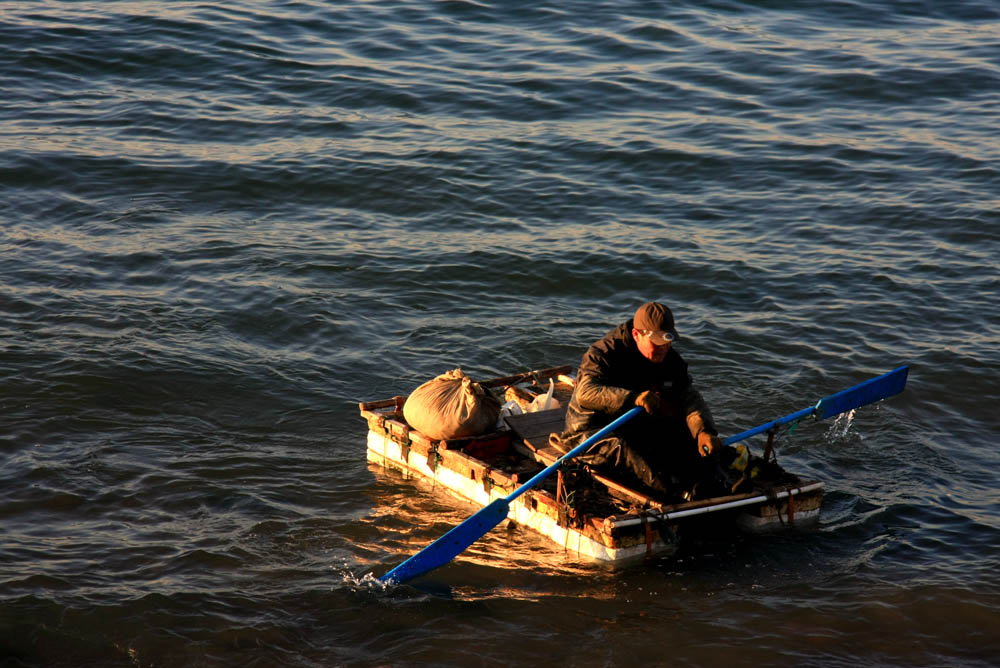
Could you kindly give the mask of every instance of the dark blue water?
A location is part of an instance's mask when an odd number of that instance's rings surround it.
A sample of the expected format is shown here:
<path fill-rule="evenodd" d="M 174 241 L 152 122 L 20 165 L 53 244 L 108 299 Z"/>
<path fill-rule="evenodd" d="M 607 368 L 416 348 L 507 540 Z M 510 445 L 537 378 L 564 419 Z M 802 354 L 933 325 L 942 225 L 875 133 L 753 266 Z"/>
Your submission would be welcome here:
<path fill-rule="evenodd" d="M 7 2 L 0 11 L 0 666 L 728 665 L 851 666 L 994 666 L 1000 663 L 1000 461 L 996 446 L 1000 392 L 1000 8 L 993 0 L 830 2 L 281 2 L 277 3 Z M 470 515 L 471 507 L 368 464 L 357 401 L 391 397 L 457 365 L 478 378 L 578 361 L 585 347 L 649 298 L 667 302 L 677 315 L 681 349 L 726 435 L 806 407 L 822 397 L 905 363 L 912 368 L 905 394 L 837 421 L 805 424 L 778 442 L 782 464 L 827 483 L 823 517 L 816 528 L 773 536 L 705 537 L 671 557 L 616 572 L 580 563 L 526 530 L 495 531 L 419 586 L 383 590 L 369 581 Z"/>

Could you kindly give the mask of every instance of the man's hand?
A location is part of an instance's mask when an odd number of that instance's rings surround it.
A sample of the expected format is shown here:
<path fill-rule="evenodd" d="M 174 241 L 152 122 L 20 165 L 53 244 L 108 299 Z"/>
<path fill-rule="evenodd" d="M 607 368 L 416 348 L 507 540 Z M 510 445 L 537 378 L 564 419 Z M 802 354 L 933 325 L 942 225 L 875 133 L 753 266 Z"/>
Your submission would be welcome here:
<path fill-rule="evenodd" d="M 701 431 L 698 435 L 697 439 L 698 447 L 698 451 L 701 456 L 707 456 L 713 452 L 717 448 L 721 448 L 722 444 L 718 436 L 711 434 L 706 431 Z"/>
<path fill-rule="evenodd" d="M 638 395 L 635 401 L 635 405 L 643 408 L 649 415 L 656 415 L 661 413 L 662 409 L 662 401 L 658 392 L 651 390 L 647 390 Z"/>

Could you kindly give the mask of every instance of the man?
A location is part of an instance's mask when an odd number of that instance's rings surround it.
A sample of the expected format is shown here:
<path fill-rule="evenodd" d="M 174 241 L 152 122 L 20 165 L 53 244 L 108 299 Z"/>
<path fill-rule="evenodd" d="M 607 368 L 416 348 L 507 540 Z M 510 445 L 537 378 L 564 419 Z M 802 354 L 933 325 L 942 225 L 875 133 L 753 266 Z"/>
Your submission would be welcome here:
<path fill-rule="evenodd" d="M 633 317 L 590 346 L 583 357 L 567 412 L 564 433 L 550 437 L 554 446 L 567 451 L 635 405 L 645 410 L 615 431 L 614 435 L 598 442 L 581 459 L 592 466 L 615 477 L 631 478 L 659 497 L 681 496 L 695 485 L 707 469 L 701 459 L 722 448 L 709 409 L 692 382 L 686 363 L 672 346 L 678 336 L 671 310 L 659 302 L 649 302 L 638 308 Z"/>

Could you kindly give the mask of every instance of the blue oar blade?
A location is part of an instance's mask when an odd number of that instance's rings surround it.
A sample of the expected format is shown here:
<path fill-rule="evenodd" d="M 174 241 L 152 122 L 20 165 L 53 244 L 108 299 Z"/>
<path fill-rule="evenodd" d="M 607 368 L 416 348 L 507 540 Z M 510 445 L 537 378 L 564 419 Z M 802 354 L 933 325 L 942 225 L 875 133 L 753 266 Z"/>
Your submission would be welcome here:
<path fill-rule="evenodd" d="M 901 392 L 905 387 L 908 371 L 908 366 L 903 366 L 891 372 L 864 382 L 823 399 L 816 406 L 817 418 L 823 419 L 844 413 L 895 395 Z"/>
<path fill-rule="evenodd" d="M 761 433 L 769 431 L 779 426 L 794 423 L 811 416 L 822 420 L 892 396 L 901 392 L 905 386 L 909 366 L 903 366 L 891 372 L 869 380 L 820 400 L 815 406 L 803 409 L 773 421 L 758 426 L 727 438 L 723 441 L 723 445 L 730 445 Z"/>
<path fill-rule="evenodd" d="M 402 583 L 428 572 L 450 561 L 506 518 L 509 511 L 509 501 L 505 498 L 500 498 L 484 507 L 419 552 L 379 578 L 380 582 L 389 582 Z"/>

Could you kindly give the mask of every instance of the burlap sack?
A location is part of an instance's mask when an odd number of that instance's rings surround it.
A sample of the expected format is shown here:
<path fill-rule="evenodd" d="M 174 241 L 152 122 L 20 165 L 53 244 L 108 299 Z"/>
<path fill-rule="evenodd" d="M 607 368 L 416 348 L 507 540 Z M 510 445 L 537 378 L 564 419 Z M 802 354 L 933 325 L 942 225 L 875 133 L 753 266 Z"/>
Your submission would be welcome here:
<path fill-rule="evenodd" d="M 500 409 L 500 402 L 481 386 L 470 379 L 459 369 L 454 369 L 423 384 L 411 393 L 404 404 L 403 415 L 410 427 L 435 440 L 465 438 L 495 431 Z"/>

